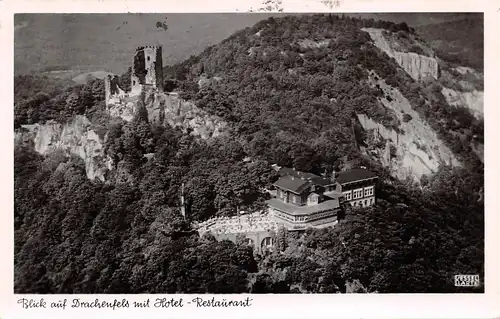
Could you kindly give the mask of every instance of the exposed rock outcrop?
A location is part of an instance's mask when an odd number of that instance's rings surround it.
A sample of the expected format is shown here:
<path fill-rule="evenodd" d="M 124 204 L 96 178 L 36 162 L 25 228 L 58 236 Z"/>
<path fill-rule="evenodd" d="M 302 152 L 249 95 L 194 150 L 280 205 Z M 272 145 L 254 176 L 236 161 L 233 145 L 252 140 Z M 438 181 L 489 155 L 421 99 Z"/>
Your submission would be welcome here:
<path fill-rule="evenodd" d="M 193 103 L 182 99 L 175 93 L 166 93 L 154 91 L 145 91 L 145 105 L 148 112 L 148 116 L 150 121 L 158 124 L 181 128 L 185 132 L 189 131 L 194 135 L 205 139 L 222 135 L 228 125 L 220 118 L 209 114 L 205 111 L 199 108 Z M 108 111 L 110 115 L 121 118 L 127 121 L 131 121 L 136 111 L 139 96 L 127 96 L 117 103 L 108 104 Z"/>
<path fill-rule="evenodd" d="M 467 107 L 476 118 L 482 118 L 484 115 L 484 92 L 475 90 L 468 92 L 462 92 L 454 90 L 449 88 L 443 87 L 441 92 L 446 99 L 449 105 L 456 106 Z"/>
<path fill-rule="evenodd" d="M 478 76 L 478 73 L 473 69 L 469 67 L 459 66 L 453 69 L 454 70 L 463 75 L 470 73 L 476 76 Z"/>
<path fill-rule="evenodd" d="M 379 100 L 384 106 L 394 110 L 401 121 L 401 129 L 403 133 L 398 133 L 383 126 L 363 114 L 357 114 L 358 119 L 365 130 L 373 130 L 376 135 L 390 141 L 396 148 L 396 156 L 391 158 L 387 154 L 387 150 L 391 147 L 386 145 L 386 150 L 384 155 L 378 158 L 385 166 L 390 167 L 395 177 L 403 179 L 409 176 L 413 176 L 419 179 L 424 174 L 430 174 L 436 171 L 441 162 L 455 166 L 461 165 L 452 152 L 438 137 L 434 130 L 422 120 L 417 112 L 413 110 L 409 102 L 396 88 L 392 88 L 382 80 L 376 80 L 376 74 L 372 72 L 369 78 L 369 84 L 374 87 L 377 83 L 384 92 L 385 96 Z M 402 119 L 404 114 L 411 115 L 411 120 L 406 122 Z M 385 97 L 391 97 L 389 101 Z"/>
<path fill-rule="evenodd" d="M 91 127 L 91 122 L 84 116 L 78 115 L 70 123 L 62 124 L 51 120 L 45 124 L 23 125 L 15 134 L 15 143 L 31 144 L 38 153 L 45 155 L 60 149 L 68 155 L 76 155 L 84 161 L 87 175 L 92 181 L 96 178 L 105 182 L 108 171 L 113 170 L 113 164 L 111 159 L 105 156 L 103 148 L 104 141 Z M 185 101 L 173 94 L 151 91 L 145 94 L 145 103 L 150 121 L 160 124 L 180 128 L 185 131 L 190 130 L 192 134 L 205 139 L 223 134 L 227 124 L 219 118 L 211 115 L 196 107 L 193 103 Z M 108 111 L 111 116 L 118 117 L 131 122 L 137 110 L 137 104 L 141 96 L 123 94 L 114 96 L 108 106 Z"/>
<path fill-rule="evenodd" d="M 39 154 L 45 155 L 58 149 L 62 150 L 67 154 L 73 154 L 83 159 L 85 166 L 88 178 L 92 180 L 96 178 L 104 182 L 107 171 L 112 169 L 111 159 L 105 158 L 103 150 L 103 142 L 96 132 L 92 130 L 90 121 L 84 116 L 78 115 L 71 122 L 64 124 L 50 121 L 45 124 L 23 125 L 22 128 L 15 132 L 15 143 L 31 143 Z"/>
<path fill-rule="evenodd" d="M 298 42 L 299 46 L 304 49 L 318 49 L 328 47 L 329 43 L 330 45 L 330 40 L 328 39 L 323 40 L 319 41 L 315 41 L 310 39 L 303 39 L 299 41 Z"/>
<path fill-rule="evenodd" d="M 125 94 L 120 97 L 116 96 L 111 99 L 107 101 L 107 110 L 110 116 L 115 117 L 121 118 L 126 121 L 131 121 L 136 113 L 137 108 L 137 104 L 139 100 L 140 96 L 139 95 L 131 96 L 127 95 L 129 94 Z"/>
<path fill-rule="evenodd" d="M 363 28 L 362 31 L 368 32 L 374 43 L 374 45 L 384 52 L 390 57 L 394 58 L 399 65 L 414 79 L 418 81 L 430 76 L 437 80 L 438 77 L 438 62 L 435 58 L 422 55 L 412 52 L 401 52 L 393 50 L 389 42 L 384 37 L 382 29 L 370 28 Z"/>

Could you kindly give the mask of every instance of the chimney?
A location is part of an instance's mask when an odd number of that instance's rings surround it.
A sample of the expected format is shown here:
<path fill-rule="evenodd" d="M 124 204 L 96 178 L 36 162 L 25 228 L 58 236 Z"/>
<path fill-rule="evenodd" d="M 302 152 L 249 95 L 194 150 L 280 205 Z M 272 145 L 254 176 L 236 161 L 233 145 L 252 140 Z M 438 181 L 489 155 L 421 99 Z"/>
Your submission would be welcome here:
<path fill-rule="evenodd" d="M 331 177 L 332 182 L 336 182 L 336 171 L 337 170 L 333 169 Z"/>

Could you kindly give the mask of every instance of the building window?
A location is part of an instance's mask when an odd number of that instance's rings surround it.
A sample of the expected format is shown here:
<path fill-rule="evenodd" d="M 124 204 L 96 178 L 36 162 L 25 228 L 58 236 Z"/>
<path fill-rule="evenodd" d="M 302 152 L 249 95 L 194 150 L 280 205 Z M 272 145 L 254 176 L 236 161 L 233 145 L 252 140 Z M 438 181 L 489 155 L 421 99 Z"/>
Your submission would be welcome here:
<path fill-rule="evenodd" d="M 368 200 L 365 200 L 364 203 L 366 207 L 368 204 Z"/>
<path fill-rule="evenodd" d="M 262 245 L 264 247 L 269 247 L 273 245 L 274 244 L 272 239 L 271 237 L 267 237 L 263 240 Z"/>
<path fill-rule="evenodd" d="M 296 203 L 296 196 L 293 196 L 292 199 L 293 203 Z"/>
<path fill-rule="evenodd" d="M 254 243 L 252 239 L 250 238 L 246 238 L 246 242 L 248 246 L 252 246 L 253 248 Z"/>
<path fill-rule="evenodd" d="M 365 188 L 365 196 L 372 196 L 373 194 L 373 190 L 374 192 L 373 186 Z"/>
<path fill-rule="evenodd" d="M 150 56 L 147 56 L 147 61 L 150 61 Z"/>
<path fill-rule="evenodd" d="M 347 201 L 348 199 L 348 201 L 351 200 L 351 192 L 345 192 L 344 195 Z"/>
<path fill-rule="evenodd" d="M 358 199 L 363 197 L 363 190 L 361 189 L 357 189 L 359 190 L 354 190 L 353 199 Z"/>

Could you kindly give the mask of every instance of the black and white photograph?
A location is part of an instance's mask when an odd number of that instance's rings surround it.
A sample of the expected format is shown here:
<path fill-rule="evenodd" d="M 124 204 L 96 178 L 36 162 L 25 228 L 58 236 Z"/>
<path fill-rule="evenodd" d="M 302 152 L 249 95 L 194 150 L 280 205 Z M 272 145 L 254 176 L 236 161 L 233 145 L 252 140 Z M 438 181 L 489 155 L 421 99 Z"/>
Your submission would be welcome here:
<path fill-rule="evenodd" d="M 13 196 L 14 244 L 13 286 L 15 294 L 292 294 L 485 293 L 484 68 L 484 13 L 443 12 L 371 13 L 301 13 L 256 11 L 252 12 L 214 13 L 23 13 L 14 14 L 14 192 Z"/>

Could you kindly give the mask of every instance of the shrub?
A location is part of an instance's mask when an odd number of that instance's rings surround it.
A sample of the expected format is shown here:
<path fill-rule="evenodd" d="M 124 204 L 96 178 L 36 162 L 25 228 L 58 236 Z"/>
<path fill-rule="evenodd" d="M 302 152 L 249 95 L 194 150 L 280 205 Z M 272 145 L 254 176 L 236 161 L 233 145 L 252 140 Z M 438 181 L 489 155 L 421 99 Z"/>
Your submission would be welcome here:
<path fill-rule="evenodd" d="M 412 120 L 412 116 L 410 114 L 406 114 L 406 112 L 403 116 L 403 122 L 405 122 L 405 123 L 410 121 Z"/>
<path fill-rule="evenodd" d="M 413 44 L 408 50 L 409 52 L 413 52 L 418 54 L 423 55 L 425 54 L 424 50 L 418 45 L 417 44 Z"/>

